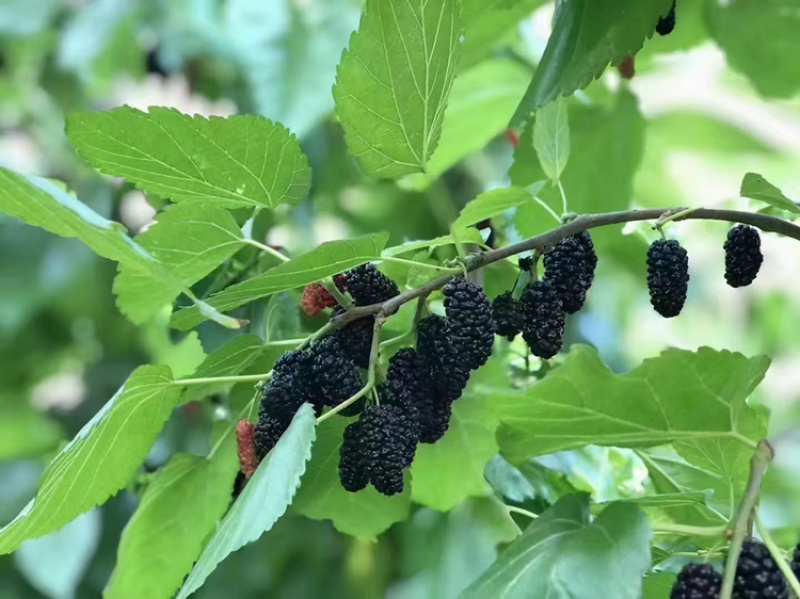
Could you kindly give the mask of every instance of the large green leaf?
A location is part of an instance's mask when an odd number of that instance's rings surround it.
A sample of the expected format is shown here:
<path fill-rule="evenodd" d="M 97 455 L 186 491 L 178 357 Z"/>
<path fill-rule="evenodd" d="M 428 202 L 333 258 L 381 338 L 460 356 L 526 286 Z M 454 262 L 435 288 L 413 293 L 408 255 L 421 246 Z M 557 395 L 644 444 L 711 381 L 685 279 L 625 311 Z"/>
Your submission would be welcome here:
<path fill-rule="evenodd" d="M 672 0 L 654 0 L 646 3 L 636 0 L 571 0 L 565 3 L 557 15 L 552 33 L 532 81 L 512 119 L 512 123 L 519 123 L 541 107 L 561 96 L 566 96 L 588 85 L 591 81 L 600 76 L 609 63 L 616 64 L 627 55 L 635 55 L 646 39 L 652 35 L 659 17 L 669 11 Z"/>
<path fill-rule="evenodd" d="M 107 599 L 138 597 L 171 597 L 181 584 L 184 577 L 200 554 L 205 540 L 213 531 L 215 524 L 224 513 L 231 499 L 231 491 L 238 467 L 235 451 L 235 442 L 232 435 L 210 459 L 186 454 L 174 454 L 149 485 L 138 508 L 124 530 L 119 545 L 116 566 L 103 595 Z"/>
<path fill-rule="evenodd" d="M 231 553 L 259 539 L 263 533 L 267 532 L 284 513 L 292 501 L 311 453 L 311 448 L 315 438 L 315 420 L 313 408 L 308 404 L 304 404 L 294 417 L 291 424 L 276 445 L 262 461 L 252 478 L 234 503 L 209 541 L 177 595 L 177 599 L 185 599 L 200 587 L 221 561 Z"/>
<path fill-rule="evenodd" d="M 404 520 L 408 515 L 411 495 L 407 478 L 403 493 L 388 497 L 380 494 L 370 485 L 364 490 L 354 493 L 348 492 L 341 486 L 338 473 L 339 453 L 344 429 L 348 423 L 344 418 L 327 419 L 319 426 L 318 437 L 313 450 L 313 454 L 292 507 L 298 514 L 317 520 L 331 520 L 335 528 L 344 533 L 359 537 L 373 538 L 397 522 Z"/>
<path fill-rule="evenodd" d="M 453 404 L 453 412 L 448 430 L 442 439 L 433 444 L 419 444 L 411 471 L 413 484 L 411 497 L 414 501 L 441 511 L 449 511 L 466 497 L 485 495 L 488 489 L 484 476 L 485 465 L 497 454 L 498 448 L 495 438 L 495 429 L 498 423 L 498 416 L 492 405 L 493 397 L 473 390 Z"/>
<path fill-rule="evenodd" d="M 794 0 L 740 0 L 722 3 L 715 0 L 707 0 L 705 4 L 707 24 L 711 35 L 725 52 L 730 66 L 746 75 L 761 94 L 774 97 L 789 98 L 800 90 L 800 64 L 796 59 L 800 51 L 800 37 L 796 34 L 800 26 L 800 13 Z"/>
<path fill-rule="evenodd" d="M 349 47 L 343 54 L 338 68 L 334 96 L 337 114 L 345 131 L 347 144 L 365 172 L 374 176 L 394 178 L 424 170 L 439 140 L 446 105 L 453 81 L 460 46 L 461 24 L 458 0 L 368 0 L 358 31 L 351 38 Z"/>
<path fill-rule="evenodd" d="M 463 158 L 481 149 L 495 137 L 506 129 L 508 121 L 524 92 L 530 74 L 525 68 L 507 59 L 497 59 L 486 61 L 460 74 L 454 82 L 443 124 L 439 143 L 429 162 L 425 174 L 412 176 L 411 180 L 422 186 L 430 183 Z"/>
<path fill-rule="evenodd" d="M 616 503 L 609 505 L 593 522 L 589 521 L 588 497 L 583 495 L 569 495 L 562 499 L 529 526 L 482 576 L 461 595 L 461 599 L 492 597 L 503 597 L 509 599 L 573 599 L 577 597 L 613 597 L 617 599 L 640 599 L 642 576 L 650 565 L 650 543 L 652 535 L 644 513 L 632 504 Z"/>
<path fill-rule="evenodd" d="M 100 256 L 116 261 L 135 272 L 144 273 L 170 288 L 180 284 L 175 275 L 126 234 L 125 227 L 103 217 L 78 200 L 70 193 L 50 180 L 37 177 L 26 177 L 0 166 L 0 209 L 32 225 L 63 237 L 76 237 Z M 206 318 L 214 320 L 232 328 L 238 328 L 239 324 L 232 319 L 225 317 L 203 302 L 195 301 L 198 311 L 202 311 Z"/>
<path fill-rule="evenodd" d="M 310 169 L 296 139 L 281 125 L 255 115 L 234 116 L 230 118 L 190 116 L 169 108 L 151 107 L 147 113 L 126 106 L 104 112 L 83 112 L 70 115 L 67 121 L 67 135 L 82 157 L 103 173 L 126 178 L 145 190 L 181 202 L 208 203 L 227 208 L 255 207 L 273 208 L 283 203 L 297 203 L 305 197 L 310 183 Z"/>
<path fill-rule="evenodd" d="M 79 432 L 75 437 L 50 463 L 41 478 L 37 495 L 13 521 L 0 530 L 0 554 L 13 552 L 25 539 L 39 537 L 58 529 L 79 515 L 102 503 L 126 485 L 141 464 L 180 396 L 180 388 L 173 384 L 171 370 L 164 366 L 143 366 L 135 370 L 119 391 Z"/>
<path fill-rule="evenodd" d="M 118 306 L 123 313 L 136 323 L 144 322 L 174 300 L 183 289 L 194 284 L 235 253 L 243 244 L 241 230 L 229 212 L 209 205 L 195 205 L 187 203 L 174 206 L 159 214 L 157 222 L 135 239 L 149 254 L 171 272 L 175 278 L 168 282 L 153 276 L 151 272 L 126 263 L 121 263 L 114 285 Z"/>
<path fill-rule="evenodd" d="M 558 99 L 537 110 L 533 138 L 533 144 L 543 169 L 548 178 L 558 181 L 566 165 L 570 153 L 569 136 L 569 127 L 566 102 L 562 99 Z"/>
<path fill-rule="evenodd" d="M 800 206 L 785 196 L 781 190 L 772 184 L 759 174 L 753 173 L 746 173 L 742 181 L 739 195 L 764 202 L 776 208 L 794 213 L 795 214 L 800 214 Z"/>
<path fill-rule="evenodd" d="M 763 377 L 770 363 L 766 357 L 747 358 L 741 354 L 704 348 L 694 352 L 672 349 L 646 361 L 626 374 L 616 374 L 603 364 L 595 350 L 587 346 L 578 345 L 573 347 L 563 364 L 548 374 L 542 382 L 526 390 L 495 390 L 495 401 L 501 404 L 502 414 L 498 437 L 501 450 L 510 461 L 519 463 L 530 457 L 591 444 L 624 447 L 646 447 L 678 441 L 707 441 L 718 443 L 734 440 L 752 448 L 763 432 L 763 425 L 755 411 L 746 404 L 746 399 Z"/>
<path fill-rule="evenodd" d="M 380 233 L 349 240 L 334 241 L 323 243 L 319 247 L 288 262 L 283 263 L 264 273 L 229 288 L 211 297 L 208 304 L 219 310 L 228 310 L 260 298 L 279 292 L 301 287 L 307 284 L 378 258 L 388 240 L 388 234 Z M 207 319 L 196 307 L 182 309 L 172 316 L 171 326 L 183 330 L 187 330 Z"/>

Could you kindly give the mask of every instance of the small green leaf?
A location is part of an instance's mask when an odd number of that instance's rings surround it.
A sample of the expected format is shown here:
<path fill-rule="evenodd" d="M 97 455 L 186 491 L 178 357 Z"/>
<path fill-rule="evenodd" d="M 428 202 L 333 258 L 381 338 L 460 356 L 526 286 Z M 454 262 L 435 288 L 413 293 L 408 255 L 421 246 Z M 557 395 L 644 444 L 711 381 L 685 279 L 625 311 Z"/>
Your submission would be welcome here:
<path fill-rule="evenodd" d="M 440 136 L 445 108 L 453 81 L 460 47 L 461 24 L 458 0 L 368 0 L 358 31 L 351 38 L 349 47 L 342 55 L 333 92 L 338 116 L 344 129 L 349 150 L 359 161 L 364 171 L 373 176 L 393 178 L 425 170 Z"/>
<path fill-rule="evenodd" d="M 532 81 L 512 119 L 512 124 L 516 124 L 526 119 L 533 112 L 562 96 L 567 96 L 584 87 L 601 75 L 609 63 L 616 64 L 627 55 L 633 56 L 642 46 L 646 38 L 652 36 L 659 17 L 669 11 L 672 0 L 654 0 L 646 3 L 636 0 L 572 0 L 564 3 L 557 14 L 553 30 Z"/>
<path fill-rule="evenodd" d="M 454 403 L 450 424 L 445 436 L 434 444 L 419 444 L 411 472 L 413 484 L 411 497 L 414 501 L 441 511 L 449 511 L 466 497 L 486 495 L 488 488 L 483 474 L 487 463 L 499 452 L 494 433 L 498 423 L 498 417 L 492 407 L 492 397 L 476 391 L 469 392 Z"/>
<path fill-rule="evenodd" d="M 308 404 L 303 404 L 294 417 L 290 426 L 267 456 L 263 459 L 256 472 L 225 516 L 217 530 L 208 542 L 180 590 L 176 599 L 185 599 L 200 587 L 206 579 L 229 554 L 258 539 L 273 527 L 292 501 L 311 453 L 311 448 L 315 438 L 315 420 L 313 408 Z"/>
<path fill-rule="evenodd" d="M 469 226 L 498 215 L 510 209 L 524 204 L 532 199 L 530 194 L 526 189 L 517 187 L 501 188 L 482 193 L 465 205 L 452 227 L 459 232 Z"/>
<path fill-rule="evenodd" d="M 144 112 L 125 106 L 104 112 L 79 112 L 68 116 L 66 130 L 68 138 L 87 162 L 105 174 L 124 177 L 146 191 L 179 201 L 189 201 L 229 208 L 273 208 L 284 203 L 297 203 L 306 196 L 310 182 L 310 169 L 295 137 L 281 125 L 255 115 L 243 115 L 224 118 L 185 115 L 171 108 L 153 107 Z"/>
<path fill-rule="evenodd" d="M 536 113 L 533 142 L 538 158 L 547 177 L 555 181 L 559 180 L 569 157 L 570 148 L 568 116 L 566 102 L 560 98 L 539 109 Z"/>
<path fill-rule="evenodd" d="M 136 241 L 174 277 L 167 283 L 161 278 L 154 277 L 151 270 L 143 270 L 127 263 L 121 263 L 114 284 L 114 290 L 120 310 L 134 322 L 139 323 L 146 321 L 171 302 L 186 288 L 196 283 L 229 258 L 243 245 L 241 230 L 229 212 L 209 205 L 187 204 L 174 205 L 158 215 L 158 221 L 137 237 Z"/>
<path fill-rule="evenodd" d="M 128 483 L 144 459 L 180 397 L 180 388 L 173 384 L 171 370 L 164 366 L 143 366 L 136 369 L 118 392 L 79 432 L 75 437 L 50 463 L 41 478 L 37 495 L 13 521 L 0 530 L 0 554 L 11 553 L 26 539 L 39 537 L 58 529 L 79 515 L 104 502 Z"/>
<path fill-rule="evenodd" d="M 315 249 L 288 262 L 282 263 L 266 272 L 229 288 L 211 297 L 207 304 L 220 311 L 231 309 L 260 298 L 266 297 L 275 293 L 300 287 L 372 260 L 378 259 L 389 238 L 389 234 L 380 233 L 349 240 L 325 242 Z M 193 307 L 181 309 L 172 316 L 171 326 L 180 330 L 187 330 L 206 320 L 198 309 Z"/>
<path fill-rule="evenodd" d="M 611 504 L 590 524 L 588 510 L 588 495 L 569 495 L 562 499 L 535 521 L 509 547 L 487 571 L 459 597 L 466 599 L 501 596 L 508 599 L 573 599 L 577 597 L 613 597 L 617 599 L 640 599 L 642 575 L 650 567 L 650 542 L 652 535 L 645 516 L 635 505 L 620 503 Z"/>
<path fill-rule="evenodd" d="M 742 181 L 740 191 L 741 196 L 764 202 L 776 208 L 788 211 L 795 214 L 800 214 L 800 206 L 785 196 L 780 189 L 771 184 L 761 175 L 754 173 L 746 173 Z"/>
<path fill-rule="evenodd" d="M 738 0 L 734 2 L 704 2 L 706 21 L 711 36 L 725 53 L 729 65 L 749 78 L 759 93 L 768 96 L 788 99 L 800 90 L 800 64 L 796 59 L 800 51 L 800 39 L 797 34 L 800 24 L 800 15 L 793 0 Z"/>
<path fill-rule="evenodd" d="M 337 418 L 327 420 L 320 424 L 313 454 L 292 507 L 293 511 L 306 517 L 317 520 L 331 520 L 335 528 L 344 533 L 359 537 L 372 538 L 389 528 L 394 523 L 404 520 L 409 515 L 410 495 L 408 476 L 403 493 L 389 497 L 380 494 L 370 485 L 362 491 L 350 493 L 341 486 L 338 473 L 339 451 L 342 441 L 343 432 L 348 423 L 345 419 Z"/>
<path fill-rule="evenodd" d="M 657 357 L 648 359 L 627 374 L 616 374 L 603 364 L 595 350 L 587 346 L 575 345 L 562 365 L 548 374 L 542 382 L 526 390 L 496 390 L 494 398 L 502 415 L 497 437 L 503 455 L 512 462 L 519 463 L 530 457 L 592 444 L 622 447 L 645 447 L 679 441 L 737 442 L 752 450 L 763 431 L 763 426 L 754 410 L 746 404 L 746 399 L 763 377 L 770 363 L 766 357 L 747 358 L 741 354 L 704 348 L 694 352 L 672 349 L 664 351 Z"/>
<path fill-rule="evenodd" d="M 138 508 L 124 530 L 119 545 L 116 565 L 103 596 L 107 599 L 138 597 L 171 597 L 178 588 L 202 550 L 203 544 L 230 503 L 232 487 L 238 468 L 235 452 L 234 436 L 210 459 L 186 454 L 174 454 L 149 485 Z"/>

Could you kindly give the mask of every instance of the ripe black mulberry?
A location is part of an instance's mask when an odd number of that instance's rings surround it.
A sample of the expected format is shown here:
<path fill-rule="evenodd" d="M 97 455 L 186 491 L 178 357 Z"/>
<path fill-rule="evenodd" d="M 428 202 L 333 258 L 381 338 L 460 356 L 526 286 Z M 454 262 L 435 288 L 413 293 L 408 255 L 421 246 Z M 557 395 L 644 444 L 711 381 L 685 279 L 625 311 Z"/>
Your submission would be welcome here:
<path fill-rule="evenodd" d="M 370 356 L 374 329 L 374 317 L 370 316 L 349 322 L 345 327 L 335 332 L 333 335 L 338 341 L 340 346 L 358 367 L 366 369 L 369 365 Z M 344 312 L 344 308 L 338 306 L 334 308 L 333 315 L 335 316 Z"/>
<path fill-rule="evenodd" d="M 757 541 L 746 541 L 743 546 L 736 567 L 733 596 L 739 599 L 788 599 L 788 591 L 784 577 L 765 545 Z"/>
<path fill-rule="evenodd" d="M 690 563 L 682 568 L 671 590 L 670 599 L 718 599 L 722 580 L 721 575 L 709 564 Z"/>
<path fill-rule="evenodd" d="M 561 348 L 563 340 L 565 315 L 561 300 L 555 288 L 549 280 L 546 279 L 529 284 L 525 289 L 520 299 L 520 310 L 523 316 L 523 337 L 533 354 L 539 357 L 547 359 L 556 355 Z"/>
<path fill-rule="evenodd" d="M 725 278 L 729 286 L 736 288 L 749 285 L 754 281 L 760 269 L 763 259 L 759 232 L 754 227 L 738 224 L 729 231 L 724 245 L 725 257 Z"/>
<path fill-rule="evenodd" d="M 291 422 L 279 417 L 261 414 L 258 422 L 255 427 L 255 442 L 257 453 L 259 460 L 263 460 L 266 455 L 276 444 Z"/>
<path fill-rule="evenodd" d="M 493 300 L 492 305 L 493 317 L 497 334 L 506 338 L 511 341 L 522 331 L 522 318 L 516 300 L 513 299 L 512 292 L 508 291 L 498 296 Z"/>
<path fill-rule="evenodd" d="M 656 28 L 658 34 L 664 36 L 670 34 L 674 29 L 676 22 L 676 0 L 673 1 L 670 11 L 664 16 L 659 18 Z"/>
<path fill-rule="evenodd" d="M 417 335 L 417 351 L 424 364 L 430 369 L 435 400 L 451 402 L 457 400 L 461 395 L 468 382 L 470 372 L 461 358 L 453 343 L 448 319 L 438 315 L 431 315 L 421 320 L 418 326 Z"/>
<path fill-rule="evenodd" d="M 659 314 L 668 318 L 677 316 L 681 311 L 684 305 L 688 289 L 689 274 L 688 269 L 688 255 L 685 249 L 675 240 L 661 240 L 653 241 L 648 251 L 647 258 L 648 276 L 647 281 L 652 305 Z"/>
<path fill-rule="evenodd" d="M 360 418 L 362 446 L 366 463 L 369 482 L 382 494 L 389 496 L 402 492 L 403 488 L 403 470 L 409 462 L 409 449 L 413 433 L 409 430 L 408 421 L 397 407 L 385 405 L 369 405 L 363 412 Z"/>
<path fill-rule="evenodd" d="M 445 310 L 450 324 L 452 342 L 462 362 L 468 369 L 473 370 L 485 364 L 492 352 L 494 340 L 495 329 L 492 313 L 491 305 L 482 288 L 462 277 L 457 277 L 450 282 L 443 288 Z"/>
<path fill-rule="evenodd" d="M 270 381 L 264 386 L 260 407 L 260 414 L 277 417 L 288 423 L 302 404 L 306 402 L 312 403 L 319 414 L 322 410 L 323 404 L 312 395 L 310 384 L 312 375 L 310 357 L 304 350 L 292 350 L 278 359 L 273 369 L 273 375 Z"/>
<path fill-rule="evenodd" d="M 309 358 L 311 362 L 311 381 L 310 386 L 311 392 L 315 394 L 315 402 L 330 406 L 336 406 L 358 392 L 364 385 L 354 362 L 345 352 L 337 339 L 333 336 L 329 336 L 313 344 L 309 350 Z M 362 398 L 341 412 L 345 416 L 357 415 L 363 408 L 365 398 Z"/>
<path fill-rule="evenodd" d="M 381 272 L 371 262 L 351 269 L 344 274 L 342 286 L 351 296 L 356 306 L 364 306 L 382 302 L 400 294 L 395 282 Z"/>
<path fill-rule="evenodd" d="M 545 278 L 549 280 L 559 295 L 565 312 L 569 314 L 575 313 L 581 309 L 585 301 L 586 294 L 593 280 L 594 268 L 597 260 L 592 249 L 591 256 L 587 251 L 586 242 L 576 237 L 570 237 L 559 242 L 544 256 Z M 594 264 L 591 262 L 594 255 Z M 588 243 L 592 243 L 589 238 Z"/>
<path fill-rule="evenodd" d="M 368 473 L 361 431 L 361 421 L 356 421 L 346 426 L 343 436 L 343 440 L 340 450 L 339 473 L 340 480 L 344 489 L 351 492 L 356 492 L 365 488 L 368 483 Z"/>

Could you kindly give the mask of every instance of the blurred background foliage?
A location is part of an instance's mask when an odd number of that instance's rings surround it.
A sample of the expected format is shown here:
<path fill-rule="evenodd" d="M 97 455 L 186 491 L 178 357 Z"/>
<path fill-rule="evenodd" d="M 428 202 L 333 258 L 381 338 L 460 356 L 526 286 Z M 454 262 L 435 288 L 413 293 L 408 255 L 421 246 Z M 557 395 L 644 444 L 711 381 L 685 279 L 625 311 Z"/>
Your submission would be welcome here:
<path fill-rule="evenodd" d="M 258 113 L 282 122 L 298 135 L 315 171 L 310 196 L 300 205 L 258 218 L 255 234 L 293 254 L 327 240 L 388 230 L 391 244 L 443 235 L 460 208 L 482 191 L 509 184 L 526 185 L 543 178 L 526 129 L 517 148 L 504 126 L 522 95 L 546 43 L 554 6 L 541 0 L 463 0 L 463 11 L 484 11 L 478 30 L 468 31 L 451 106 L 464 137 L 433 170 L 440 178 L 411 178 L 397 184 L 366 179 L 346 152 L 341 129 L 332 117 L 331 87 L 340 53 L 358 22 L 360 2 L 347 0 L 0 0 L 0 163 L 20 171 L 64 180 L 91 207 L 139 233 L 164 201 L 87 169 L 67 144 L 63 131 L 65 113 L 118 106 L 170 105 L 190 114 Z M 625 82 L 614 68 L 568 102 L 572 152 L 563 179 L 571 211 L 604 211 L 636 206 L 717 206 L 751 209 L 737 194 L 744 172 L 760 172 L 792 198 L 800 198 L 800 60 L 800 6 L 795 0 L 680 0 L 675 33 L 649 40 L 636 58 L 636 77 Z M 0 215 L 0 522 L 8 522 L 33 495 L 43 464 L 108 400 L 137 364 L 164 363 L 186 376 L 227 334 L 212 323 L 185 337 L 167 329 L 167 315 L 137 329 L 116 310 L 111 292 L 114 267 L 74 240 L 58 238 Z M 622 371 L 669 345 L 691 349 L 703 345 L 771 356 L 774 363 L 755 399 L 773 409 L 772 433 L 800 416 L 800 341 L 798 337 L 800 248 L 792 241 L 764 235 L 764 272 L 755 286 L 736 292 L 723 284 L 722 247 L 725 225 L 688 221 L 669 228 L 690 252 L 692 280 L 689 303 L 679 319 L 661 320 L 649 306 L 643 279 L 645 247 L 655 234 L 644 226 L 597 231 L 600 268 L 588 307 L 573 322 L 570 341 L 594 344 L 609 364 Z M 447 515 L 421 507 L 374 542 L 342 536 L 329 524 L 286 515 L 270 534 L 228 558 L 196 596 L 289 597 L 452 598 L 494 559 L 498 547 L 509 537 L 490 497 L 468 499 Z M 0 556 L 0 599 L 44 597 L 59 599 L 99 597 L 112 570 L 121 531 L 137 506 L 137 489 L 176 450 L 205 453 L 215 405 L 210 401 L 189 404 L 174 414 L 132 488 L 54 534 L 25 544 L 14 556 Z M 487 480 L 507 501 L 538 511 L 572 488 L 591 491 L 596 502 L 640 494 L 651 484 L 641 459 L 630 451 L 592 448 L 544 457 L 518 470 L 496 457 L 487 468 Z M 800 439 L 786 434 L 763 501 L 768 524 L 794 537 L 800 525 L 800 506 L 785 501 L 800 494 L 800 465 L 786 456 Z M 321 320 L 298 316 L 296 296 L 289 294 L 245 308 L 260 335 L 276 320 L 264 316 L 280 309 L 278 338 L 297 336 L 320 325 Z M 552 226 L 524 209 L 496 220 L 495 243 L 504 244 Z M 506 263 L 487 270 L 484 281 L 491 296 L 508 288 L 513 274 Z M 412 286 L 418 273 L 392 273 Z M 556 190 L 546 189 L 544 200 L 559 202 Z"/>

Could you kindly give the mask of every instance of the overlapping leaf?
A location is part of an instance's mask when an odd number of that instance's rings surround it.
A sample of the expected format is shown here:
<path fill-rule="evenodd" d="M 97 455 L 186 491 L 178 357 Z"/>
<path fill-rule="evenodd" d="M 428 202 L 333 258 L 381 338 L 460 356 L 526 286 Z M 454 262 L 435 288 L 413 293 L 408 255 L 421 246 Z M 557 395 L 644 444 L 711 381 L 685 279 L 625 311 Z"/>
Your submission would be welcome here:
<path fill-rule="evenodd" d="M 741 196 L 761 201 L 781 210 L 785 210 L 795 214 L 800 214 L 800 206 L 785 196 L 781 190 L 768 181 L 761 175 L 754 173 L 746 173 L 741 183 L 740 192 Z"/>
<path fill-rule="evenodd" d="M 51 462 L 42 476 L 36 498 L 27 505 L 13 521 L 0 530 L 0 554 L 13 552 L 24 539 L 39 537 L 58 529 L 79 515 L 102 503 L 126 485 L 141 464 L 180 396 L 180 388 L 173 384 L 170 368 L 162 366 L 142 366 L 135 371 L 117 393 L 81 430 L 76 436 Z"/>
<path fill-rule="evenodd" d="M 388 239 L 388 234 L 374 234 L 349 240 L 326 242 L 313 250 L 290 261 L 281 264 L 262 274 L 230 287 L 210 298 L 208 304 L 216 309 L 224 311 L 281 291 L 297 288 L 380 257 L 382 251 Z M 196 307 L 182 309 L 172 316 L 171 326 L 183 330 L 187 330 L 207 319 Z"/>
<path fill-rule="evenodd" d="M 190 116 L 169 108 L 153 107 L 144 112 L 125 106 L 105 112 L 74 113 L 67 119 L 67 135 L 82 157 L 101 172 L 125 178 L 145 190 L 171 199 L 228 208 L 273 208 L 284 203 L 297 203 L 305 197 L 310 183 L 310 169 L 295 137 L 281 125 L 255 115 L 232 116 L 227 118 Z"/>
<path fill-rule="evenodd" d="M 358 31 L 351 38 L 349 47 L 343 54 L 338 68 L 334 96 L 337 114 L 345 131 L 348 147 L 366 173 L 379 177 L 394 178 L 424 170 L 437 144 L 441 131 L 445 108 L 453 81 L 460 47 L 461 23 L 458 0 L 368 0 Z"/>

